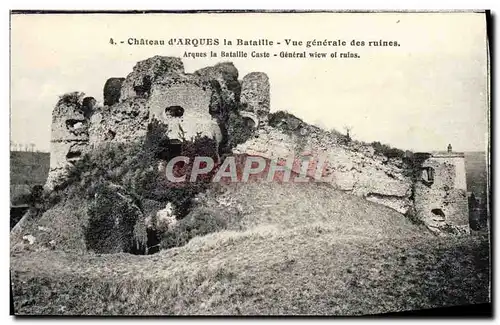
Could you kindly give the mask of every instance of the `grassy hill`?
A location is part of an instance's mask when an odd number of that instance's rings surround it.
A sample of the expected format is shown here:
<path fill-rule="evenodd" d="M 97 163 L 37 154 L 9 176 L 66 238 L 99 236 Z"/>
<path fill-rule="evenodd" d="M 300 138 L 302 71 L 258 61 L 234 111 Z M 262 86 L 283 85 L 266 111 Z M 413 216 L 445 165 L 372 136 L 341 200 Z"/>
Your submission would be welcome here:
<path fill-rule="evenodd" d="M 25 204 L 32 187 L 35 185 L 43 185 L 47 178 L 49 170 L 50 158 L 50 154 L 43 152 L 33 152 L 11 151 L 10 156 L 10 201 L 12 205 L 19 205 Z"/>
<path fill-rule="evenodd" d="M 11 275 L 16 314 L 110 315 L 221 314 L 243 315 L 296 314 L 359 315 L 488 302 L 490 298 L 489 287 L 489 241 L 484 235 L 440 238 L 393 210 L 347 193 L 337 191 L 327 184 L 307 183 L 303 184 L 275 182 L 267 183 L 211 184 L 206 191 L 190 200 L 186 216 L 159 238 L 160 252 L 152 255 L 112 254 L 89 253 L 85 232 L 90 226 L 88 205 L 97 196 L 91 191 L 90 199 L 83 194 L 99 180 L 106 179 L 143 196 L 143 201 L 150 200 L 151 189 L 158 191 L 155 202 L 163 206 L 173 198 L 160 191 L 173 192 L 146 177 L 152 163 L 124 150 L 110 150 L 97 153 L 72 181 L 61 193 L 54 193 L 55 205 L 45 213 L 36 215 L 11 235 Z M 22 184 L 29 168 L 16 167 L 14 180 Z M 23 161 L 25 155 L 15 155 L 16 161 Z M 480 172 L 478 159 L 473 172 Z M 109 212 L 103 212 L 103 218 L 109 220 Z M 472 179 L 480 181 L 482 173 Z M 23 238 L 30 234 L 31 243 Z M 37 164 L 22 163 L 31 168 Z M 153 168 L 150 175 L 157 175 Z"/>
<path fill-rule="evenodd" d="M 43 185 L 47 178 L 49 170 L 50 160 L 50 153 L 44 152 L 33 152 L 11 151 L 10 156 L 10 185 L 24 184 L 33 185 L 38 184 Z"/>
<path fill-rule="evenodd" d="M 10 216 L 10 228 L 12 228 L 22 217 L 26 211 L 26 205 L 29 203 L 31 190 L 34 185 L 43 185 L 47 178 L 49 170 L 50 158 L 50 154 L 45 152 L 36 152 L 10 151 L 10 201 L 11 205 Z"/>
<path fill-rule="evenodd" d="M 379 205 L 356 196 L 340 191 L 335 190 L 327 183 L 238 183 L 219 187 L 210 191 L 199 199 L 197 204 L 188 217 L 195 217 L 202 214 L 208 214 L 214 216 L 222 216 L 227 219 L 226 228 L 230 230 L 248 230 L 256 227 L 271 226 L 277 230 L 290 229 L 318 224 L 324 227 L 333 227 L 338 234 L 350 234 L 363 235 L 369 237 L 398 235 L 398 236 L 427 234 L 426 227 L 414 224 L 401 214 L 385 206 Z"/>
<path fill-rule="evenodd" d="M 211 236 L 183 247 L 148 256 L 119 255 L 76 255 L 60 252 L 39 252 L 23 257 L 12 257 L 12 280 L 17 314 L 60 314 L 121 315 L 126 314 L 149 315 L 187 314 L 258 315 L 283 314 L 359 315 L 487 302 L 489 285 L 487 245 L 476 239 L 465 239 L 384 238 L 376 241 L 324 232 L 319 228 L 314 231 L 304 230 L 284 233 L 279 235 L 260 232 L 246 232 L 237 237 Z"/>
<path fill-rule="evenodd" d="M 488 240 L 482 237 L 440 238 L 411 223 L 402 215 L 390 209 L 319 184 L 267 184 L 249 183 L 216 188 L 199 198 L 195 207 L 186 218 L 202 222 L 202 214 L 225 221 L 217 232 L 195 237 L 184 246 L 161 251 L 153 255 L 141 256 L 126 254 L 95 255 L 44 249 L 34 252 L 12 252 L 11 265 L 15 309 L 17 314 L 99 314 L 134 314 L 147 315 L 170 314 L 230 314 L 234 315 L 303 314 L 351 315 L 370 314 L 485 302 L 489 301 Z"/>

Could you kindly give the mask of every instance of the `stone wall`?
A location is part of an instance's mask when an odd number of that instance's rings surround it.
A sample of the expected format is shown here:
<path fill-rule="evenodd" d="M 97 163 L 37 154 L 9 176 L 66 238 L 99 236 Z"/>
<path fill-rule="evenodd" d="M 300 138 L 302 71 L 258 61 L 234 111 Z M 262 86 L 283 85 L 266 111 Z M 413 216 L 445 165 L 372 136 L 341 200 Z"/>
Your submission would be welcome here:
<path fill-rule="evenodd" d="M 238 72 L 232 63 L 223 63 L 201 69 L 192 74 L 185 73 L 182 61 L 179 58 L 156 56 L 137 63 L 130 74 L 125 78 L 109 78 L 103 88 L 104 105 L 96 105 L 95 100 L 89 97 L 84 99 L 82 93 L 66 94 L 53 110 L 51 160 L 51 167 L 47 183 L 48 188 L 52 188 L 64 178 L 68 167 L 87 152 L 105 143 L 139 141 L 144 138 L 149 124 L 154 118 L 168 125 L 168 137 L 172 140 L 191 141 L 198 137 L 207 137 L 215 141 L 214 151 L 218 153 L 219 149 L 218 144 L 227 139 L 227 123 L 230 111 L 238 112 L 240 108 L 240 97 L 243 96 L 245 105 L 260 113 L 269 111 L 269 84 L 267 76 L 262 73 L 252 73 L 244 77 L 242 82 L 238 82 Z M 266 108 L 260 109 L 259 102 Z"/>
<path fill-rule="evenodd" d="M 181 78 L 184 74 L 184 67 L 180 58 L 172 57 L 155 56 L 151 58 L 138 62 L 134 67 L 132 72 L 128 75 L 122 84 L 120 100 L 126 100 L 130 98 L 145 97 L 149 97 L 151 86 L 164 80 Z"/>
<path fill-rule="evenodd" d="M 375 155 L 372 147 L 358 144 L 344 146 L 339 144 L 337 138 L 317 128 L 309 127 L 306 135 L 287 133 L 269 126 L 259 128 L 257 136 L 244 143 L 237 146 L 233 151 L 237 153 L 243 153 L 262 156 L 271 159 L 285 159 L 291 155 L 296 159 L 292 169 L 299 174 L 302 160 L 310 160 L 318 163 L 321 157 L 326 156 L 326 164 L 320 174 L 340 190 L 350 192 L 374 202 L 388 206 L 401 213 L 405 213 L 412 205 L 411 197 L 412 193 L 412 182 L 411 177 L 405 175 L 405 171 L 400 160 L 393 160 L 389 161 L 386 157 Z M 317 163 L 308 170 L 308 176 L 315 177 Z"/>
<path fill-rule="evenodd" d="M 239 106 L 241 90 L 242 86 L 238 80 L 239 73 L 235 66 L 230 62 L 226 62 L 220 63 L 212 67 L 207 67 L 196 71 L 194 75 L 206 81 L 216 80 L 220 85 L 222 98 L 222 105 L 229 110 L 235 110 Z"/>
<path fill-rule="evenodd" d="M 106 141 L 135 141 L 145 135 L 148 123 L 154 118 L 163 122 L 169 126 L 169 138 L 191 140 L 198 135 L 213 138 L 220 142 L 222 138 L 222 133 L 218 125 L 224 118 L 224 108 L 221 104 L 221 87 L 219 83 L 207 78 L 196 75 L 185 74 L 182 63 L 179 58 L 161 57 L 157 56 L 138 63 L 123 82 L 119 101 L 110 106 L 105 106 L 99 109 L 93 116 L 91 123 L 90 141 L 93 146 Z M 105 91 L 105 97 L 111 97 Z M 110 89 L 114 94 L 117 89 Z"/>
<path fill-rule="evenodd" d="M 193 140 L 198 136 L 205 136 L 216 140 L 219 144 L 222 140 L 222 133 L 218 124 L 218 120 L 217 116 L 224 114 L 221 102 L 221 95 L 218 89 L 207 82 L 203 82 L 196 79 L 188 79 L 184 81 L 167 84 L 157 84 L 152 87 L 151 95 L 148 100 L 148 107 L 152 118 L 155 118 L 167 124 L 169 128 L 169 138 L 180 140 Z"/>
<path fill-rule="evenodd" d="M 94 148 L 105 142 L 123 142 L 136 141 L 140 139 L 146 134 L 148 121 L 150 116 L 149 112 L 147 108 L 145 99 L 139 99 L 131 100 L 129 99 L 115 104 L 112 106 L 104 106 L 99 108 L 92 116 L 90 120 L 89 135 L 89 143 Z"/>
<path fill-rule="evenodd" d="M 414 203 L 417 216 L 421 220 L 432 230 L 439 232 L 443 229 L 449 228 L 458 231 L 469 232 L 469 221 L 468 202 L 466 190 L 466 181 L 464 157 L 462 153 L 439 154 L 431 154 L 427 159 L 423 160 L 418 171 L 414 192 Z M 433 175 L 429 179 L 429 169 Z"/>
<path fill-rule="evenodd" d="M 265 73 L 257 72 L 251 72 L 242 79 L 241 100 L 241 104 L 242 110 L 254 113 L 258 118 L 260 123 L 266 124 L 270 109 L 270 86 L 268 77 Z"/>

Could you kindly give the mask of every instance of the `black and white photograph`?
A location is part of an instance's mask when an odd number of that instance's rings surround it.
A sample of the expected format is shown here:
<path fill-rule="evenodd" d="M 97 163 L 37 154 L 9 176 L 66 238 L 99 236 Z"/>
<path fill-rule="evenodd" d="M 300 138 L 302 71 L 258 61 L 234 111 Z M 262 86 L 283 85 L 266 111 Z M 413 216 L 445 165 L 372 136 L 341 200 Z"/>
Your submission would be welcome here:
<path fill-rule="evenodd" d="M 491 114 L 491 12 L 483 10 L 453 11 L 253 11 L 249 10 L 203 11 L 59 11 L 11 10 L 10 14 L 10 309 L 14 316 L 404 316 L 414 315 L 492 316 Z"/>

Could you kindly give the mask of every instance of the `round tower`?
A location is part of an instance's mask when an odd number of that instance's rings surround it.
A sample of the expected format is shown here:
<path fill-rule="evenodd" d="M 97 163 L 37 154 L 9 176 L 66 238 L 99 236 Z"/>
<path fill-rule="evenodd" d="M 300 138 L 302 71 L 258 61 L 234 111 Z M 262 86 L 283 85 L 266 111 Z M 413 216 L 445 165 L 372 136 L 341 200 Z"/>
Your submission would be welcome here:
<path fill-rule="evenodd" d="M 89 117 L 92 113 L 93 107 L 95 104 L 95 99 L 91 97 L 84 98 L 84 93 L 75 92 L 62 95 L 52 113 L 51 139 L 50 158 L 50 169 L 46 185 L 50 190 L 61 181 L 68 172 L 68 167 L 80 159 L 87 149 L 89 137 L 88 131 L 89 121 Z"/>

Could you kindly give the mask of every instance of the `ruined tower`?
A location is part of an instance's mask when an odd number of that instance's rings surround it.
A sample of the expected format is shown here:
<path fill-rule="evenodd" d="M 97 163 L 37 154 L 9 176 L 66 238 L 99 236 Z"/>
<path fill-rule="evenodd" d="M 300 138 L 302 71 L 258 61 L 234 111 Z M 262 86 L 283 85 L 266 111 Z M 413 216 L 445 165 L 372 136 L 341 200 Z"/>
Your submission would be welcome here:
<path fill-rule="evenodd" d="M 67 167 L 73 164 L 80 159 L 88 146 L 89 138 L 89 119 L 93 112 L 96 102 L 94 98 L 90 97 L 83 98 L 83 93 L 74 92 L 61 96 L 52 114 L 51 139 L 50 170 L 46 185 L 51 188 L 67 175 Z"/>
<path fill-rule="evenodd" d="M 50 189 L 64 180 L 69 168 L 87 153 L 106 143 L 127 143 L 141 141 L 145 137 L 149 124 L 156 119 L 168 126 L 167 134 L 172 146 L 185 141 L 193 142 L 206 137 L 214 144 L 210 147 L 216 154 L 228 138 L 228 121 L 230 112 L 242 112 L 241 117 L 246 118 L 249 113 L 256 126 L 259 120 L 266 120 L 269 109 L 269 82 L 267 74 L 256 72 L 244 76 L 242 81 L 238 81 L 238 71 L 231 62 L 224 62 L 186 74 L 181 58 L 155 56 L 148 59 L 138 62 L 126 78 L 114 77 L 107 80 L 103 90 L 104 105 L 98 104 L 95 99 L 78 92 L 63 95 L 53 110 L 50 170 L 46 186 Z"/>
<path fill-rule="evenodd" d="M 269 78 L 265 73 L 257 72 L 252 72 L 245 76 L 242 81 L 241 96 L 241 103 L 243 114 L 246 117 L 251 118 L 254 122 L 259 121 L 256 123 L 263 125 L 267 124 L 270 110 L 270 89 Z"/>
<path fill-rule="evenodd" d="M 440 232 L 447 230 L 456 233 L 469 233 L 469 218 L 467 197 L 465 164 L 464 153 L 458 152 L 453 152 L 449 144 L 448 150 L 443 152 L 421 153 L 415 154 L 416 164 L 416 178 L 414 186 L 414 206 L 418 217 L 433 231 Z"/>

